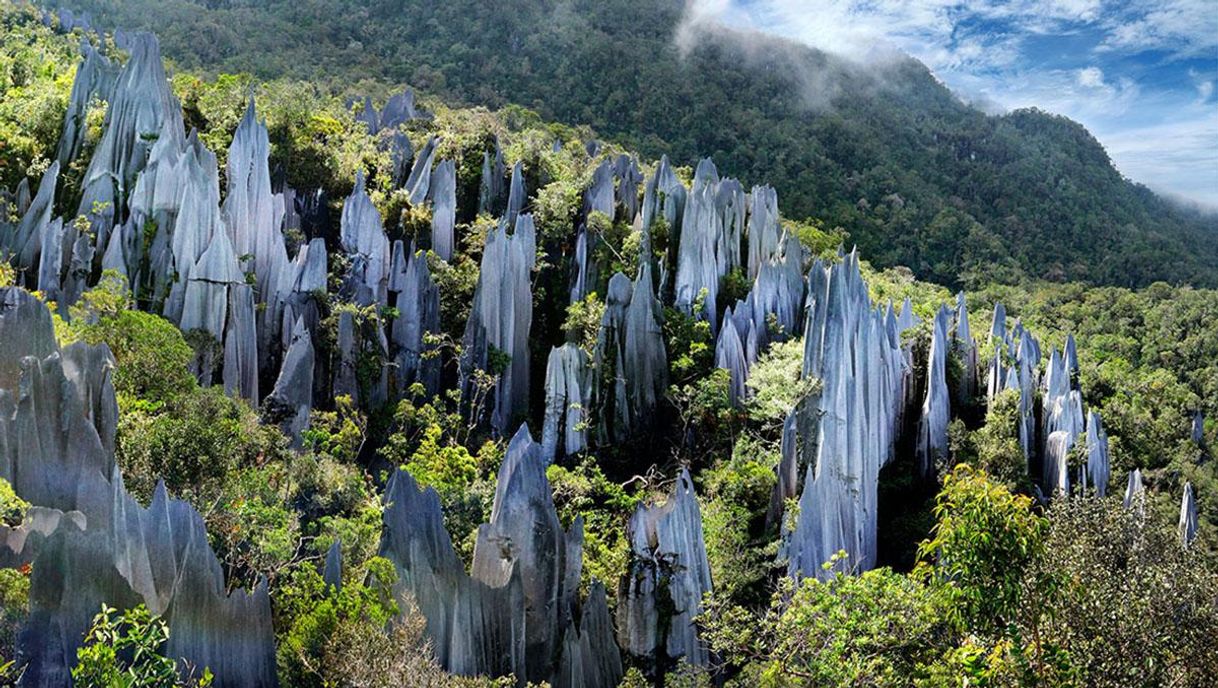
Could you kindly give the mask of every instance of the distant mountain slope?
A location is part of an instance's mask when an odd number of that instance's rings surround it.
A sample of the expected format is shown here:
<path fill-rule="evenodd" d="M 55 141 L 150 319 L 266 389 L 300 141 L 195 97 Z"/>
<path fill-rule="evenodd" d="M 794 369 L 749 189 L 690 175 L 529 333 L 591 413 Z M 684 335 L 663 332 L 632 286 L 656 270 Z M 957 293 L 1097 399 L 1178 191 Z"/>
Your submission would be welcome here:
<path fill-rule="evenodd" d="M 72 8 L 91 11 L 99 25 L 152 29 L 161 36 L 166 54 L 187 67 L 321 80 L 345 89 L 361 79 L 403 81 L 451 100 L 497 106 L 511 101 L 537 110 L 546 118 L 589 126 L 652 157 L 665 153 L 683 165 L 712 155 L 723 171 L 750 183 L 768 181 L 778 187 L 786 215 L 815 217 L 844 228 L 877 265 L 907 264 L 920 276 L 949 284 L 1015 280 L 1025 276 L 1136 286 L 1159 280 L 1218 286 L 1218 221 L 1180 209 L 1120 176 L 1097 141 L 1078 123 L 1030 109 L 992 117 L 962 103 L 912 58 L 869 70 L 810 48 L 765 36 L 726 31 L 701 32 L 683 57 L 674 40 L 684 4 L 679 0 L 520 0 L 490 4 L 481 0 L 372 0 L 368 2 L 294 0 L 72 0 Z"/>

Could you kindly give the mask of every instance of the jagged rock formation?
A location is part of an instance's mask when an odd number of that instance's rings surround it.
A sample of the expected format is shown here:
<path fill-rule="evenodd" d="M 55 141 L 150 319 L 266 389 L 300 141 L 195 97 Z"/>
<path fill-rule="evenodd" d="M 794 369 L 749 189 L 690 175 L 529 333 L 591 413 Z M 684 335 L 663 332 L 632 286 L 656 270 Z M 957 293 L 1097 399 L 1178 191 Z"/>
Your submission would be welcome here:
<path fill-rule="evenodd" d="M 899 427 L 908 367 L 900 344 L 895 316 L 873 307 L 860 272 L 857 253 L 851 253 L 838 265 L 815 264 L 809 273 L 808 315 L 806 320 L 803 377 L 821 379 L 820 395 L 805 400 L 796 411 L 795 432 L 797 450 L 808 462 L 803 482 L 799 516 L 793 531 L 784 534 L 783 550 L 791 577 L 825 575 L 821 565 L 843 548 L 850 555 L 847 565 L 865 569 L 874 565 L 876 550 L 877 489 L 879 469 L 889 461 Z M 774 500 L 780 504 L 799 488 L 780 478 Z M 787 474 L 795 470 L 787 464 Z"/>
<path fill-rule="evenodd" d="M 1031 459 L 1036 430 L 1035 409 L 1035 373 L 1041 358 L 1039 344 L 1019 322 L 1012 329 L 1007 327 L 1005 306 L 996 302 L 989 336 L 995 347 L 995 353 L 987 372 L 987 397 L 991 400 L 1005 389 L 1015 389 L 1020 392 L 1019 411 L 1020 415 L 1019 438 L 1025 457 Z M 1008 365 L 1008 361 L 1013 361 L 1013 365 Z"/>
<path fill-rule="evenodd" d="M 1136 506 L 1141 510 L 1144 506 L 1143 502 L 1145 494 L 1140 469 L 1135 469 L 1129 474 L 1123 500 L 1124 509 L 1129 509 Z"/>
<path fill-rule="evenodd" d="M 965 400 L 972 400 L 977 391 L 978 377 L 978 349 L 976 341 L 972 336 L 969 322 L 966 298 L 964 293 L 960 292 L 957 296 L 953 349 L 962 364 L 962 375 L 959 381 L 958 398 Z"/>
<path fill-rule="evenodd" d="M 152 34 L 134 33 L 126 36 L 124 48 L 130 53 L 130 57 L 117 76 L 110 93 L 103 134 L 95 149 L 89 166 L 82 181 L 82 196 L 77 214 L 90 217 L 100 245 L 105 245 L 109 231 L 115 222 L 124 219 L 120 213 L 138 175 L 151 158 L 150 152 L 159 144 L 163 130 L 168 126 L 180 131 L 183 127 L 180 105 L 173 95 L 166 78 L 157 40 Z M 99 214 L 94 213 L 94 207 L 101 209 Z"/>
<path fill-rule="evenodd" d="M 1085 435 L 1086 439 L 1087 464 L 1079 469 L 1079 487 L 1084 491 L 1090 487 L 1095 490 L 1097 496 L 1102 498 L 1106 495 L 1110 474 L 1108 439 L 1102 425 L 1102 421 L 1098 412 L 1092 411 L 1087 414 Z"/>
<path fill-rule="evenodd" d="M 728 308 L 715 346 L 715 367 L 729 372 L 729 400 L 734 407 L 743 403 L 748 393 L 746 385 L 750 365 L 750 361 L 746 354 L 746 348 L 740 336 L 730 308 Z M 754 359 L 755 361 L 756 345 L 755 338 L 753 342 Z"/>
<path fill-rule="evenodd" d="M 675 250 L 682 226 L 687 196 L 687 190 L 676 175 L 667 157 L 663 156 L 658 164 L 652 177 L 646 182 L 641 212 L 642 226 L 640 252 L 641 258 L 649 263 L 654 262 L 651 240 L 651 229 L 657 218 L 662 218 L 669 231 L 669 246 L 674 247 L 672 254 L 675 259 Z M 667 284 L 667 277 L 662 268 L 658 275 L 661 284 Z M 669 261 L 663 261 L 662 266 Z"/>
<path fill-rule="evenodd" d="M 802 326 L 805 285 L 802 270 L 804 251 L 796 238 L 789 236 L 779 242 L 773 252 L 761 260 L 751 289 L 746 299 L 737 301 L 732 310 L 738 334 L 746 345 L 747 357 L 751 362 L 773 342 L 787 339 L 799 332 Z"/>
<path fill-rule="evenodd" d="M 323 570 L 323 580 L 326 585 L 341 591 L 342 583 L 342 556 L 341 541 L 336 539 L 328 550 L 325 558 Z"/>
<path fill-rule="evenodd" d="M 527 411 L 529 375 L 528 343 L 533 311 L 531 284 L 531 274 L 536 260 L 536 238 L 532 215 L 517 215 L 513 234 L 507 234 L 508 224 L 504 222 L 488 233 L 481 263 L 481 271 L 464 337 L 464 348 L 461 364 L 461 387 L 465 402 L 469 404 L 474 394 L 474 370 L 489 371 L 492 351 L 507 356 L 507 360 L 492 393 L 491 426 L 502 434 L 517 414 Z"/>
<path fill-rule="evenodd" d="M 394 389 L 401 395 L 413 384 L 418 381 L 430 395 L 436 393 L 440 385 L 440 360 L 432 352 L 434 347 L 428 343 L 427 336 L 440 332 L 440 311 L 439 290 L 432 279 L 425 255 L 412 249 L 407 253 L 401 240 L 395 242 L 388 286 L 390 294 L 395 295 L 394 303 L 399 315 L 392 323 L 390 340 L 394 354 Z"/>
<path fill-rule="evenodd" d="M 1055 492 L 1070 494 L 1068 455 L 1079 435 L 1086 431 L 1080 391 L 1071 388 L 1068 358 L 1054 350 L 1051 354 L 1045 377 L 1042 418 L 1042 436 L 1046 440 L 1043 454 L 1044 468 L 1042 476 L 1042 485 L 1053 488 Z"/>
<path fill-rule="evenodd" d="M 542 455 L 548 465 L 561 455 L 575 455 L 587 447 L 587 412 L 590 401 L 590 378 L 588 370 L 588 357 L 579 346 L 569 342 L 551 350 L 548 361 L 545 381 L 546 401 L 542 440 Z"/>
<path fill-rule="evenodd" d="M 1194 493 L 1191 483 L 1186 482 L 1181 503 L 1178 530 L 1182 544 L 1186 547 L 1192 544 L 1196 537 L 1198 525 L 1198 511 Z"/>
<path fill-rule="evenodd" d="M 390 246 L 384 231 L 380 214 L 376 209 L 366 191 L 364 178 L 361 171 L 357 176 L 354 190 L 344 204 L 341 217 L 341 244 L 352 262 L 343 294 L 361 306 L 386 303 L 387 287 L 390 258 Z"/>
<path fill-rule="evenodd" d="M 438 495 L 430 488 L 422 492 L 407 471 L 396 472 L 387 491 L 381 554 L 393 561 L 400 574 L 397 593 L 410 592 L 427 620 L 427 631 L 441 665 L 455 674 L 500 676 L 514 672 L 519 682 L 549 680 L 556 686 L 615 686 L 622 675 L 604 597 L 595 587 L 580 610 L 575 603 L 582 559 L 582 522 L 577 521 L 568 532 L 562 529 L 555 514 L 541 450 L 523 425 L 510 444 L 499 474 L 490 522 L 479 527 L 471 574 L 465 572 L 444 529 Z"/>
<path fill-rule="evenodd" d="M 674 487 L 674 492 L 663 505 L 640 505 L 631 518 L 628 528 L 632 551 L 629 567 L 619 586 L 617 620 L 618 641 L 624 650 L 641 659 L 657 662 L 682 658 L 694 665 L 708 667 L 710 659 L 708 648 L 698 637 L 694 618 L 701 610 L 702 596 L 713 588 L 703 539 L 701 514 L 688 470 L 682 470 Z"/>
<path fill-rule="evenodd" d="M 741 265 L 740 250 L 743 236 L 747 203 L 742 186 L 733 179 L 720 179 L 713 162 L 706 158 L 699 163 L 685 204 L 678 247 L 675 292 L 675 305 L 690 314 L 705 290 L 701 309 L 696 315 L 709 321 L 716 330 L 719 321 L 716 304 L 720 279 L 731 270 Z"/>
<path fill-rule="evenodd" d="M 253 592 L 226 593 L 221 567 L 210 549 L 201 517 L 186 503 L 170 499 L 161 483 L 146 510 L 127 493 L 112 453 L 117 412 L 110 375 L 114 363 L 106 348 L 79 345 L 61 353 L 56 346 L 49 311 L 31 295 L 17 288 L 0 289 L 0 445 L 0 475 L 11 482 L 20 497 L 39 506 L 19 543 L 7 532 L 7 563 L 31 562 L 31 612 L 20 638 L 21 659 L 27 662 L 21 686 L 71 686 L 70 669 L 75 663 L 75 651 L 102 601 L 122 609 L 141 603 L 168 620 L 171 635 L 166 654 L 212 670 L 218 686 L 272 686 L 277 684 L 269 600 L 264 582 Z"/>
<path fill-rule="evenodd" d="M 305 324 L 303 318 L 299 318 L 292 331 L 292 338 L 277 380 L 271 393 L 263 403 L 264 417 L 281 418 L 280 427 L 292 440 L 294 446 L 299 446 L 301 434 L 308 426 L 312 405 L 315 364 L 315 353 L 310 333 Z"/>
<path fill-rule="evenodd" d="M 488 151 L 484 153 L 479 196 L 478 213 L 498 214 L 503 210 L 506 172 L 505 162 L 502 149 L 496 136 L 494 154 Z"/>
<path fill-rule="evenodd" d="M 433 202 L 432 227 L 432 250 L 441 258 L 447 261 L 452 259 L 455 243 L 456 189 L 456 170 L 454 160 L 442 160 L 433 173 L 429 193 Z"/>
<path fill-rule="evenodd" d="M 58 146 L 57 160 L 61 167 L 66 167 L 80 154 L 85 136 L 86 119 L 90 103 L 95 99 L 104 101 L 109 99 L 109 94 L 119 70 L 105 56 L 100 53 L 87 41 L 82 41 L 81 46 L 82 58 L 77 68 L 65 116 L 64 125 Z"/>
<path fill-rule="evenodd" d="M 928 354 L 926 395 L 921 408 L 916 449 L 919 472 L 924 479 L 934 477 L 936 470 L 936 462 L 947 457 L 948 453 L 947 427 L 950 420 L 950 398 L 947 387 L 946 372 L 946 358 L 949 345 L 948 334 L 950 313 L 944 305 L 935 316 L 931 345 Z"/>
<path fill-rule="evenodd" d="M 650 266 L 643 261 L 633 284 L 623 273 L 616 273 L 610 280 L 595 353 L 592 392 L 599 436 L 602 442 L 623 441 L 633 433 L 651 426 L 652 414 L 667 385 L 667 357 L 663 337 L 660 304 L 653 294 Z"/>

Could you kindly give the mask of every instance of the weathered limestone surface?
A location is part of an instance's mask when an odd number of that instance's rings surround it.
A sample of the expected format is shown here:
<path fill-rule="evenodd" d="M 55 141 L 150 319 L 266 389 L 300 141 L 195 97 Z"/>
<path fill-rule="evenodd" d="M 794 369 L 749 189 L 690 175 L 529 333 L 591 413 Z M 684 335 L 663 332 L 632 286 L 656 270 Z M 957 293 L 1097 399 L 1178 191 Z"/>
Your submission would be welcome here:
<path fill-rule="evenodd" d="M 12 532 L 4 535 L 9 552 L 4 563 L 31 563 L 31 610 L 19 640 L 20 657 L 27 662 L 21 686 L 71 686 L 70 671 L 85 630 L 103 601 L 122 610 L 141 602 L 169 621 L 171 639 L 164 652 L 213 671 L 216 686 L 275 686 L 276 674 L 269 599 L 264 583 L 252 592 L 226 593 L 221 567 L 208 545 L 202 519 L 188 504 L 169 498 L 162 483 L 145 509 L 127 494 L 112 453 L 117 414 L 110 374 L 114 363 L 105 347 L 73 346 L 61 353 L 56 347 L 49 311 L 31 295 L 17 288 L 0 289 L 0 475 L 11 482 L 20 497 L 38 506 L 18 548 Z"/>
<path fill-rule="evenodd" d="M 454 160 L 443 160 L 435 169 L 432 176 L 430 195 L 433 202 L 432 227 L 432 248 L 440 258 L 448 261 L 452 259 L 455 243 L 456 187 L 456 170 Z"/>
<path fill-rule="evenodd" d="M 1196 537 L 1198 525 L 1198 510 L 1194 492 L 1191 483 L 1186 482 L 1181 503 L 1178 530 L 1181 541 L 1186 547 L 1192 544 Z"/>
<path fill-rule="evenodd" d="M 1084 491 L 1089 488 L 1094 489 L 1097 496 L 1102 497 L 1106 496 L 1110 473 L 1108 438 L 1103 428 L 1100 414 L 1094 410 L 1087 413 L 1085 434 L 1086 438 L 1087 464 L 1080 469 L 1079 485 Z"/>
<path fill-rule="evenodd" d="M 647 262 L 641 262 L 638 276 L 633 283 L 622 273 L 617 273 L 610 279 L 594 357 L 594 368 L 592 384 L 592 406 L 596 415 L 599 439 L 602 443 L 624 441 L 635 432 L 650 427 L 657 401 L 664 393 L 667 382 L 667 358 L 663 337 L 660 304 L 651 291 L 651 271 Z"/>
<path fill-rule="evenodd" d="M 591 402 L 588 357 L 580 347 L 573 343 L 569 342 L 552 349 L 548 359 L 545 382 L 546 400 L 542 439 L 542 454 L 547 464 L 552 462 L 559 456 L 570 456 L 583 451 L 587 445 L 586 431 L 588 406 Z"/>
<path fill-rule="evenodd" d="M 626 651 L 644 660 L 659 661 L 661 651 L 670 659 L 682 658 L 694 665 L 708 666 L 710 661 L 709 649 L 698 637 L 694 618 L 701 610 L 702 596 L 713 588 L 703 539 L 701 514 L 688 470 L 682 470 L 670 498 L 662 505 L 640 505 L 632 517 L 628 527 L 632 551 L 629 567 L 619 586 L 617 620 L 618 642 Z M 670 618 L 661 620 L 660 609 L 669 609 Z M 666 589 L 669 600 L 660 600 Z"/>
<path fill-rule="evenodd" d="M 1142 509 L 1145 505 L 1141 502 L 1144 498 L 1144 489 L 1140 469 L 1135 469 L 1128 475 L 1127 486 L 1124 495 L 1123 502 L 1124 508 L 1128 509 L 1136 507 Z"/>
<path fill-rule="evenodd" d="M 64 125 L 58 146 L 57 159 L 61 167 L 69 165 L 79 155 L 83 142 L 89 105 L 95 98 L 104 101 L 109 100 L 111 91 L 119 69 L 94 48 L 89 41 L 81 41 L 82 58 L 77 68 L 65 116 Z"/>
<path fill-rule="evenodd" d="M 927 366 L 927 390 L 921 409 L 918 428 L 917 453 L 919 472 L 924 479 L 934 477 L 936 462 L 946 458 L 948 454 L 947 427 L 950 421 L 950 400 L 946 377 L 946 359 L 949 346 L 948 335 L 950 313 L 944 305 L 935 317 Z"/>
<path fill-rule="evenodd" d="M 809 462 L 803 482 L 799 516 L 793 530 L 784 534 L 784 549 L 791 577 L 827 575 L 820 566 L 843 548 L 849 555 L 846 565 L 866 570 L 874 565 L 876 553 L 877 486 L 879 469 L 890 459 L 900 421 L 905 381 L 909 372 L 893 322 L 881 309 L 873 307 L 860 273 L 857 253 L 851 253 L 839 264 L 826 267 L 818 261 L 809 274 L 808 315 L 805 326 L 804 376 L 821 379 L 820 397 L 807 399 L 797 410 L 796 433 L 799 450 Z M 780 480 L 775 497 L 778 501 L 795 490 Z"/>
<path fill-rule="evenodd" d="M 666 156 L 663 155 L 653 175 L 645 184 L 643 204 L 641 209 L 643 230 L 640 251 L 641 256 L 650 263 L 653 259 L 650 238 L 651 229 L 657 218 L 662 218 L 669 231 L 669 245 L 675 247 L 680 236 L 688 193 L 686 188 L 677 176 Z M 665 275 L 660 273 L 661 282 L 665 282 Z"/>
<path fill-rule="evenodd" d="M 280 426 L 292 440 L 294 446 L 299 446 L 302 431 L 308 427 L 310 413 L 312 409 L 315 363 L 315 354 L 311 336 L 302 318 L 298 318 L 291 335 L 291 342 L 272 392 L 263 403 L 264 409 L 271 409 L 271 415 L 282 419 Z"/>
<path fill-rule="evenodd" d="M 964 292 L 958 292 L 957 298 L 953 344 L 953 351 L 960 361 L 962 366 L 962 375 L 958 383 L 958 397 L 965 400 L 972 400 L 977 393 L 978 377 L 978 349 L 977 344 L 971 333 L 966 300 Z"/>
<path fill-rule="evenodd" d="M 365 189 L 365 181 L 361 171 L 357 176 L 355 188 L 344 204 L 341 217 L 341 241 L 343 250 L 351 257 L 351 267 L 345 289 L 352 301 L 362 306 L 386 303 L 390 256 L 390 245 L 383 228 L 381 216 L 373 204 Z"/>
<path fill-rule="evenodd" d="M 466 573 L 445 531 L 438 496 L 431 488 L 421 492 L 410 474 L 400 470 L 392 477 L 386 496 L 381 554 L 393 561 L 400 575 L 396 593 L 410 592 L 427 621 L 427 631 L 441 665 L 455 674 L 500 676 L 513 672 L 519 682 L 549 680 L 554 686 L 616 686 L 622 672 L 602 588 L 595 584 L 579 615 L 576 602 L 582 562 L 582 523 L 579 519 L 565 532 L 555 512 L 540 445 L 535 443 L 523 425 L 511 441 L 499 473 L 490 522 L 479 526 L 471 574 Z"/>
<path fill-rule="evenodd" d="M 748 393 L 746 385 L 750 362 L 746 356 L 745 347 L 740 337 L 730 308 L 727 309 L 715 348 L 715 367 L 729 372 L 729 398 L 732 405 L 737 406 L 743 403 Z"/>
<path fill-rule="evenodd" d="M 536 259 L 536 238 L 532 215 L 522 214 L 517 217 L 514 232 L 509 236 L 506 221 L 488 233 L 481 263 L 481 271 L 464 337 L 464 348 L 461 365 L 461 388 L 469 400 L 474 369 L 487 370 L 491 347 L 510 358 L 494 389 L 491 413 L 491 426 L 502 434 L 516 415 L 527 411 L 529 400 L 529 367 L 528 344 L 533 311 L 531 275 Z"/>
<path fill-rule="evenodd" d="M 152 34 L 133 33 L 126 36 L 124 48 L 130 53 L 130 57 L 117 76 L 111 89 L 102 137 L 96 146 L 89 166 L 82 181 L 82 196 L 77 214 L 91 217 L 100 244 L 105 245 L 109 230 L 116 221 L 123 219 L 119 214 L 127 197 L 167 124 L 178 130 L 182 129 L 181 109 L 166 78 L 157 40 Z M 96 218 L 93 213 L 95 204 L 106 209 Z"/>
<path fill-rule="evenodd" d="M 394 295 L 398 316 L 392 323 L 390 341 L 395 364 L 394 378 L 396 391 L 402 395 L 414 382 L 419 382 L 430 395 L 438 392 L 440 384 L 440 358 L 428 354 L 434 348 L 427 343 L 427 335 L 440 333 L 440 311 L 439 290 L 433 281 L 425 255 L 412 249 L 405 252 L 402 241 L 394 243 L 394 259 L 390 274 L 389 291 Z"/>

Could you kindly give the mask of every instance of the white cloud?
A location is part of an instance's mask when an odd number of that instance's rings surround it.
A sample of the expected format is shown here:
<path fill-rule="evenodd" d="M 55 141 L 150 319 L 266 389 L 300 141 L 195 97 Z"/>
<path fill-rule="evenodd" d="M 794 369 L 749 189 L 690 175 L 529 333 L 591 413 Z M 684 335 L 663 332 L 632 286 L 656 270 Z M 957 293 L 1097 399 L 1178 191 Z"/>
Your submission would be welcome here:
<path fill-rule="evenodd" d="M 1091 88 L 1101 88 L 1105 87 L 1103 71 L 1097 67 L 1092 66 L 1079 70 L 1077 74 L 1077 81 L 1080 86 Z"/>
<path fill-rule="evenodd" d="M 1112 158 L 1127 176 L 1157 188 L 1218 204 L 1218 143 L 1213 106 L 1202 108 L 1214 95 L 1218 58 L 1205 75 L 1189 74 L 1197 93 L 1164 90 L 1155 82 L 1139 83 L 1124 60 L 1147 50 L 1163 51 L 1159 66 L 1176 60 L 1218 57 L 1218 7 L 1213 0 L 983 0 L 963 4 L 956 0 L 906 0 L 900 3 L 864 0 L 689 0 L 688 16 L 698 23 L 715 22 L 779 34 L 861 62 L 899 50 L 920 59 L 947 85 L 990 112 L 1033 106 L 1079 120 L 1109 147 Z M 1061 45 L 1062 55 L 1045 51 L 1045 45 Z M 683 41 L 697 38 L 686 26 Z"/>

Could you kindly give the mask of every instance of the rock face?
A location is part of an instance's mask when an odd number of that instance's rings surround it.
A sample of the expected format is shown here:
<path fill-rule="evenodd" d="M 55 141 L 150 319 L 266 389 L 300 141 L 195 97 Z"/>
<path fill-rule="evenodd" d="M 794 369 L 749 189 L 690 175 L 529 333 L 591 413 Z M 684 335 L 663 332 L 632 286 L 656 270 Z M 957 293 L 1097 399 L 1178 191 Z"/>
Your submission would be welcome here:
<path fill-rule="evenodd" d="M 1097 496 L 1102 498 L 1106 495 L 1110 474 L 1108 439 L 1102 425 L 1102 421 L 1098 412 L 1092 411 L 1087 414 L 1085 434 L 1086 440 L 1087 464 L 1079 470 L 1079 484 L 1084 491 L 1089 488 L 1094 489 Z"/>
<path fill-rule="evenodd" d="M 948 335 L 950 312 L 942 306 L 935 317 L 927 366 L 927 388 L 921 411 L 918 428 L 917 453 L 919 473 L 927 480 L 935 475 L 937 461 L 947 458 L 948 452 L 947 427 L 950 421 L 950 400 L 946 377 L 946 358 L 949 345 Z"/>
<path fill-rule="evenodd" d="M 717 329 L 718 315 L 716 304 L 720 279 L 732 269 L 740 266 L 740 254 L 747 205 L 742 187 L 734 179 L 721 180 L 713 163 L 705 158 L 698 166 L 685 206 L 682 220 L 677 258 L 675 302 L 677 307 L 712 322 L 712 329 Z M 695 307 L 701 298 L 701 310 L 694 314 Z"/>
<path fill-rule="evenodd" d="M 414 250 L 404 251 L 402 241 L 395 242 L 389 285 L 398 314 L 391 327 L 391 342 L 395 364 L 394 389 L 401 395 L 413 384 L 418 381 L 430 395 L 440 390 L 440 359 L 432 353 L 434 348 L 427 340 L 427 336 L 440 332 L 440 311 L 439 290 L 432 279 L 425 255 Z"/>
<path fill-rule="evenodd" d="M 1191 483 L 1185 483 L 1181 504 L 1178 530 L 1183 546 L 1191 545 L 1196 536 L 1198 524 L 1198 511 L 1194 493 Z"/>
<path fill-rule="evenodd" d="M 100 53 L 87 41 L 82 41 L 81 45 L 82 59 L 78 65 L 65 116 L 64 127 L 58 144 L 57 159 L 61 167 L 66 167 L 79 155 L 85 136 L 86 119 L 90 102 L 96 98 L 103 101 L 109 100 L 109 96 L 119 69 Z"/>
<path fill-rule="evenodd" d="M 745 346 L 741 339 L 730 308 L 726 311 L 715 349 L 715 367 L 729 372 L 729 398 L 732 406 L 739 406 L 746 398 L 748 391 L 746 384 L 750 365 Z M 754 354 L 756 345 L 754 340 Z"/>
<path fill-rule="evenodd" d="M 590 403 L 590 380 L 587 355 L 575 344 L 569 342 L 551 350 L 548 361 L 545 381 L 546 401 L 542 441 L 542 454 L 546 463 L 552 463 L 559 454 L 570 456 L 583 451 L 587 445 L 587 410 Z"/>
<path fill-rule="evenodd" d="M 1144 508 L 1143 500 L 1145 494 L 1140 469 L 1136 469 L 1129 474 L 1123 501 L 1124 508 L 1128 509 L 1136 507 L 1140 509 Z"/>
<path fill-rule="evenodd" d="M 962 368 L 962 374 L 958 384 L 957 397 L 964 400 L 972 400 L 977 393 L 978 379 L 978 351 L 977 344 L 971 333 L 965 293 L 959 292 L 957 298 L 953 344 L 953 352 L 959 358 Z"/>
<path fill-rule="evenodd" d="M 645 185 L 643 202 L 641 211 L 642 229 L 640 252 L 642 259 L 650 263 L 654 261 L 650 236 L 652 227 L 658 218 L 662 218 L 669 231 L 669 245 L 675 248 L 680 235 L 688 191 L 676 175 L 669 162 L 667 157 L 663 155 L 652 177 L 648 179 Z M 667 281 L 661 271 L 660 277 L 663 284 Z"/>
<path fill-rule="evenodd" d="M 101 602 L 123 609 L 142 602 L 169 621 L 171 637 L 165 653 L 214 672 L 217 686 L 272 686 L 277 684 L 269 599 L 264 583 L 252 592 L 226 593 L 221 566 L 208 546 L 202 518 L 186 503 L 169 498 L 162 483 L 146 510 L 127 494 L 112 453 L 117 413 L 110 377 L 113 361 L 105 347 L 77 347 L 61 353 L 56 348 L 49 311 L 31 295 L 14 287 L 0 290 L 0 441 L 4 449 L 0 472 L 22 498 L 45 509 L 34 513 L 33 525 L 38 537 L 25 537 L 18 559 L 31 563 L 31 614 L 19 640 L 21 659 L 27 663 L 21 686 L 68 686 L 77 647 Z M 67 518 L 54 517 L 52 511 L 67 514 Z"/>
<path fill-rule="evenodd" d="M 145 33 L 133 33 L 126 36 L 124 48 L 130 53 L 130 57 L 115 79 L 108 105 L 102 137 L 95 148 L 90 164 L 82 181 L 82 197 L 77 214 L 91 217 L 99 244 L 105 245 L 108 234 L 115 221 L 123 219 L 118 213 L 150 155 L 167 123 L 176 130 L 182 130 L 181 110 L 166 78 L 156 37 Z M 94 217 L 94 205 L 105 208 L 99 217 Z"/>
<path fill-rule="evenodd" d="M 568 532 L 562 529 L 555 512 L 540 449 L 523 425 L 511 442 L 499 473 L 491 520 L 478 529 L 472 573 L 466 573 L 444 528 L 438 495 L 430 488 L 422 492 L 407 471 L 396 472 L 386 494 L 385 528 L 380 551 L 395 564 L 400 576 L 396 593 L 410 592 L 427 620 L 427 631 L 441 665 L 455 674 L 501 676 L 513 672 L 519 682 L 550 680 L 554 686 L 615 686 L 621 677 L 621 665 L 613 639 L 603 592 L 594 585 L 578 622 L 576 598 L 582 562 L 582 523 L 577 521 Z"/>
<path fill-rule="evenodd" d="M 351 300 L 362 306 L 385 303 L 387 298 L 387 287 L 390 257 L 390 245 L 384 232 L 381 217 L 366 192 L 364 178 L 361 172 L 357 176 L 355 188 L 344 204 L 341 217 L 341 245 L 352 261 L 344 291 Z"/>
<path fill-rule="evenodd" d="M 1068 456 L 1077 439 L 1086 429 L 1080 392 L 1072 388 L 1067 357 L 1060 355 L 1056 350 L 1051 353 L 1045 378 L 1042 417 L 1042 435 L 1045 439 L 1043 458 L 1044 463 L 1042 485 L 1054 491 L 1069 494 L 1071 485 L 1069 475 Z"/>
<path fill-rule="evenodd" d="M 456 170 L 454 160 L 444 160 L 436 168 L 432 176 L 430 195 L 433 201 L 432 228 L 432 248 L 439 257 L 449 262 L 452 258 L 455 244 L 456 188 Z"/>
<path fill-rule="evenodd" d="M 278 378 L 271 393 L 263 403 L 264 409 L 272 409 L 269 414 L 282 419 L 280 426 L 292 440 L 294 446 L 299 446 L 302 432 L 307 428 L 312 407 L 312 396 L 315 366 L 315 354 L 310 333 L 301 317 L 292 330 L 292 338 Z"/>
<path fill-rule="evenodd" d="M 694 617 L 700 612 L 702 596 L 713 588 L 703 538 L 700 510 L 688 470 L 682 470 L 669 500 L 662 505 L 640 505 L 630 520 L 628 529 L 631 545 L 631 561 L 619 587 L 617 621 L 618 640 L 623 649 L 640 659 L 656 662 L 682 658 L 697 666 L 708 666 L 710 659 L 708 648 L 698 637 Z"/>
<path fill-rule="evenodd" d="M 507 360 L 491 394 L 490 425 L 502 434 L 516 415 L 527 411 L 529 400 L 529 333 L 532 321 L 531 275 L 536 259 L 535 230 L 531 214 L 517 216 L 514 233 L 508 235 L 506 222 L 489 232 L 481 263 L 481 271 L 464 337 L 464 348 L 461 364 L 461 387 L 466 404 L 476 395 L 474 370 L 490 371 L 492 351 L 506 356 Z"/>
<path fill-rule="evenodd" d="M 1020 415 L 1019 438 L 1025 457 L 1031 458 L 1036 434 L 1035 403 L 1035 373 L 1041 358 L 1039 344 L 1018 321 L 1013 328 L 1007 328 L 1005 307 L 1000 303 L 996 303 L 989 336 L 996 350 L 987 372 L 987 395 L 990 400 L 1006 389 L 1015 389 L 1019 391 L 1019 409 Z M 1013 360 L 1014 364 L 1008 367 L 1006 360 Z"/>
<path fill-rule="evenodd" d="M 821 380 L 820 396 L 805 400 L 795 412 L 795 445 L 808 462 L 803 482 L 799 516 L 793 530 L 784 534 L 784 552 L 791 577 L 827 575 L 820 566 L 843 548 L 849 555 L 848 565 L 866 570 L 874 565 L 876 553 L 877 486 L 879 470 L 890 458 L 898 429 L 908 368 L 899 342 L 896 319 L 872 305 L 860 273 L 857 254 L 851 253 L 839 264 L 826 267 L 818 261 L 810 271 L 803 376 Z M 799 488 L 780 480 L 774 499 L 779 503 Z"/>
<path fill-rule="evenodd" d="M 623 273 L 616 273 L 610 280 L 595 353 L 592 392 L 598 431 L 602 442 L 623 441 L 636 431 L 650 427 L 657 401 L 663 395 L 667 382 L 667 359 L 664 344 L 659 304 L 651 290 L 651 274 L 649 265 L 643 261 L 633 284 Z"/>

